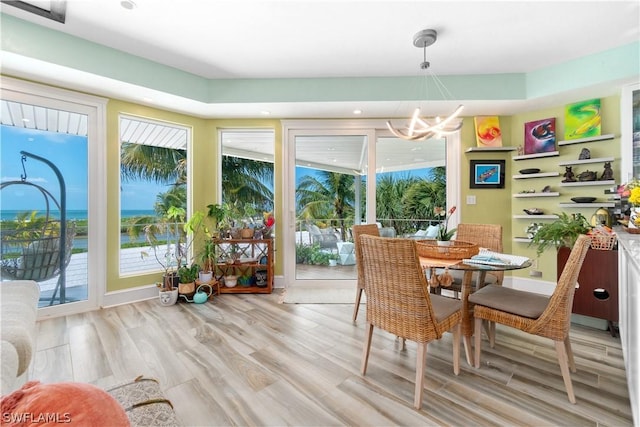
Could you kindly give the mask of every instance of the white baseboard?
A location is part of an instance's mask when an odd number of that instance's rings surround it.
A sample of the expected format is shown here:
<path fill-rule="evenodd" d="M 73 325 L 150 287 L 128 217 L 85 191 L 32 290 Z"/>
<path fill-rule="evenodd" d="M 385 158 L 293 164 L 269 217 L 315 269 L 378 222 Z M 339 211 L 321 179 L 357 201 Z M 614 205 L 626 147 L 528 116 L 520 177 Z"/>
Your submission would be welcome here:
<path fill-rule="evenodd" d="M 111 292 L 107 292 L 102 298 L 102 302 L 101 307 L 103 308 L 136 302 L 156 298 L 158 297 L 158 287 L 154 284 Z M 285 288 L 285 282 L 283 276 L 274 276 L 274 288 Z"/>
<path fill-rule="evenodd" d="M 146 300 L 154 298 L 158 298 L 158 287 L 154 284 L 110 292 L 107 292 L 103 297 L 101 306 L 102 308 L 132 303 L 134 302 Z"/>
<path fill-rule="evenodd" d="M 552 282 L 520 277 L 505 277 L 503 282 L 503 286 L 511 287 L 511 288 L 524 291 L 542 294 L 548 296 L 552 294 L 556 286 L 556 282 Z"/>

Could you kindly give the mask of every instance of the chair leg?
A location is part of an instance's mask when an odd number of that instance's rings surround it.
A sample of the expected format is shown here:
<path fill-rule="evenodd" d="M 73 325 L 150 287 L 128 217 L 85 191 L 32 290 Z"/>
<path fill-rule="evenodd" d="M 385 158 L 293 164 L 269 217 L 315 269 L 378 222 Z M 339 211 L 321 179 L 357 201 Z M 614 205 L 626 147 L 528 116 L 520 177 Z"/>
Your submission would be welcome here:
<path fill-rule="evenodd" d="M 361 298 L 364 289 L 360 287 L 357 287 L 356 296 L 353 314 L 353 321 L 355 324 L 358 315 Z"/>
<path fill-rule="evenodd" d="M 365 330 L 366 330 L 365 341 L 363 349 L 362 361 L 361 362 L 361 370 L 362 376 L 366 374 L 368 359 L 370 351 L 372 336 L 374 327 L 372 323 L 367 323 Z"/>
<path fill-rule="evenodd" d="M 453 329 L 453 366 L 454 374 L 457 375 L 459 374 L 460 366 L 460 347 L 461 329 L 461 325 L 459 322 Z"/>
<path fill-rule="evenodd" d="M 426 365 L 427 347 L 427 343 L 418 343 L 417 351 L 416 370 L 415 390 L 414 399 L 414 405 L 415 409 L 421 409 L 423 393 L 424 381 L 424 377 Z"/>
<path fill-rule="evenodd" d="M 569 336 L 567 334 L 567 336 L 564 341 L 565 350 L 568 358 L 569 366 L 570 370 L 574 373 L 577 372 L 577 371 L 571 345 Z"/>
<path fill-rule="evenodd" d="M 565 386 L 568 396 L 569 402 L 575 405 L 576 401 L 572 385 L 569 369 L 568 357 L 565 348 L 565 343 L 562 341 L 554 341 L 559 363 Z"/>
<path fill-rule="evenodd" d="M 493 348 L 495 347 L 495 322 L 488 321 L 489 327 L 489 334 L 488 332 L 490 347 Z"/>
<path fill-rule="evenodd" d="M 475 368 L 479 368 L 480 366 L 481 341 L 483 319 L 479 318 L 475 318 L 474 321 L 474 364 Z"/>

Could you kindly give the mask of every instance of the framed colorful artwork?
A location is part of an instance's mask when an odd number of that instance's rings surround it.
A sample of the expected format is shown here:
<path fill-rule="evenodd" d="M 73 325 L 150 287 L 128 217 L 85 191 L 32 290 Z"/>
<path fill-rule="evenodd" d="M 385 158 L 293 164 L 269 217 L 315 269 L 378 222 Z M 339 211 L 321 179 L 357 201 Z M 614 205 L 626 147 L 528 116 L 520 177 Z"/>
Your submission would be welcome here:
<path fill-rule="evenodd" d="M 597 136 L 601 136 L 601 112 L 600 108 L 601 104 L 600 99 L 594 99 L 575 103 L 565 106 L 565 140 L 579 139 Z"/>
<path fill-rule="evenodd" d="M 552 152 L 556 150 L 556 118 L 549 118 L 547 119 L 539 120 L 525 123 L 524 128 L 524 154 L 535 154 L 547 152 Z"/>
<path fill-rule="evenodd" d="M 640 179 L 640 83 L 636 83 L 622 87 L 621 98 L 621 181 L 627 182 L 634 178 Z"/>
<path fill-rule="evenodd" d="M 470 160 L 470 188 L 474 188 L 478 189 L 483 188 L 504 188 L 505 184 L 505 160 Z"/>
<path fill-rule="evenodd" d="M 475 129 L 477 145 L 479 147 L 502 147 L 502 138 L 498 116 L 479 116 L 474 118 Z"/>

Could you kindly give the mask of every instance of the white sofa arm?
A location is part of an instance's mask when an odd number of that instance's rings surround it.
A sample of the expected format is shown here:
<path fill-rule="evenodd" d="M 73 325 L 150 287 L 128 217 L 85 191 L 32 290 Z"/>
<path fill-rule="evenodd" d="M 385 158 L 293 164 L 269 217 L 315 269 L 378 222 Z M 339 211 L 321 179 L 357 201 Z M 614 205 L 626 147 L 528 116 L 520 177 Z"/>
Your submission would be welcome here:
<path fill-rule="evenodd" d="M 14 353 L 6 347 L 12 346 L 17 354 L 17 371 L 11 375 L 12 368 L 6 370 L 2 368 L 2 393 L 18 388 L 26 381 L 29 367 L 36 349 L 36 324 L 38 303 L 40 294 L 39 286 L 35 281 L 27 280 L 0 282 L 0 335 L 2 339 L 2 347 L 3 365 L 5 354 L 10 355 Z"/>

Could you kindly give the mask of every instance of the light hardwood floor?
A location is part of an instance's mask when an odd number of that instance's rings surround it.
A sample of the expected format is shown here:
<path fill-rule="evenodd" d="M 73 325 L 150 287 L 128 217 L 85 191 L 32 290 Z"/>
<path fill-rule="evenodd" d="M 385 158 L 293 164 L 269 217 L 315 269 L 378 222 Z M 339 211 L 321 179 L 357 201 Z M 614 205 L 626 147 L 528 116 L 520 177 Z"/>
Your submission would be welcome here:
<path fill-rule="evenodd" d="M 403 426 L 445 425 L 450 426 L 522 425 L 531 426 L 632 426 L 620 341 L 606 332 L 573 325 L 572 340 L 578 372 L 572 376 L 578 404 L 569 404 L 551 342 L 498 326 L 495 350 L 484 341 L 481 369 L 469 367 L 461 354 L 461 375 L 453 375 L 451 361 L 451 334 L 429 346 L 423 406 L 419 412 L 412 408 L 415 373 L 415 344 L 409 342 L 403 351 L 395 337 L 378 330 L 374 335 L 367 376 L 359 373 L 364 334 L 365 308 L 362 304 L 358 324 L 351 323 L 352 304 L 281 304 L 278 290 L 270 295 L 222 295 L 203 305 L 181 303 L 171 307 L 163 307 L 153 300 L 39 322 L 38 349 L 30 377 L 44 382 L 73 381 L 90 382 L 104 387 L 130 380 L 141 374 L 158 379 L 184 425 Z"/>

